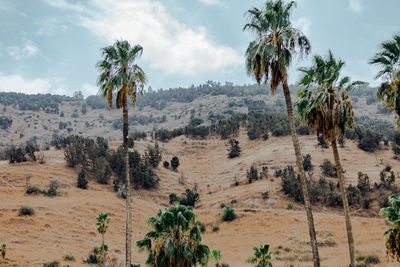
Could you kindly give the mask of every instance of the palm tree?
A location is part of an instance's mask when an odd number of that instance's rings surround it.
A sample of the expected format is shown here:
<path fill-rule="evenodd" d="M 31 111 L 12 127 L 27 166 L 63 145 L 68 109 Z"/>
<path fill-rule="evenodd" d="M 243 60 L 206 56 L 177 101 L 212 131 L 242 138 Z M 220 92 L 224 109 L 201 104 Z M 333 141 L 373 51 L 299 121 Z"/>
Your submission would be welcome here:
<path fill-rule="evenodd" d="M 212 250 L 212 257 L 215 261 L 216 262 L 215 267 L 222 267 L 221 263 L 220 262 L 222 258 L 222 255 L 220 250 Z"/>
<path fill-rule="evenodd" d="M 253 247 L 254 251 L 254 256 L 250 257 L 248 260 L 249 263 L 256 264 L 254 267 L 272 267 L 272 263 L 270 261 L 272 257 L 271 256 L 272 251 L 269 251 L 270 245 L 268 244 L 263 244 L 265 245 L 260 245 L 260 247 L 259 248 L 255 247 Z"/>
<path fill-rule="evenodd" d="M 142 55 L 143 48 L 138 45 L 132 47 L 128 41 L 117 41 L 113 44 L 102 49 L 103 59 L 97 63 L 100 74 L 98 80 L 98 84 L 101 88 L 104 97 L 106 97 L 109 105 L 109 109 L 111 109 L 114 93 L 116 93 L 116 109 L 123 108 L 123 143 L 124 151 L 126 191 L 126 267 L 131 267 L 131 214 L 130 210 L 131 194 L 131 189 L 129 175 L 128 140 L 128 95 L 131 99 L 134 108 L 136 101 L 137 91 L 142 92 L 146 79 L 145 73 L 138 65 L 134 64 L 135 60 Z"/>
<path fill-rule="evenodd" d="M 286 4 L 281 0 L 266 1 L 264 9 L 254 8 L 248 11 L 249 22 L 244 26 L 243 30 L 249 30 L 255 33 L 256 39 L 249 44 L 246 53 L 246 63 L 248 75 L 254 76 L 259 85 L 263 80 L 266 85 L 270 78 L 271 94 L 274 94 L 279 85 L 282 84 L 285 98 L 292 139 L 296 158 L 297 167 L 300 174 L 303 194 L 308 223 L 312 249 L 314 266 L 319 267 L 320 263 L 313 217 L 304 169 L 302 163 L 302 154 L 296 132 L 294 120 L 292 103 L 287 78 L 287 70 L 294 54 L 308 54 L 311 49 L 309 41 L 302 33 L 291 24 L 290 17 L 291 10 L 295 6 L 295 2 L 291 1 Z"/>
<path fill-rule="evenodd" d="M 105 253 L 105 245 L 104 236 L 108 228 L 108 223 L 110 222 L 110 218 L 108 217 L 108 213 L 100 213 L 96 219 L 97 221 L 96 225 L 97 229 L 97 230 L 102 236 L 102 262 L 104 267 L 105 265 L 106 260 Z"/>
<path fill-rule="evenodd" d="M 337 147 L 337 142 L 339 135 L 344 133 L 347 128 L 352 128 L 353 124 L 353 109 L 352 104 L 349 98 L 348 92 L 365 83 L 359 81 L 351 82 L 349 77 L 340 77 L 340 73 L 345 63 L 341 60 L 336 60 L 330 50 L 326 60 L 320 56 L 314 56 L 312 67 L 299 69 L 304 75 L 300 82 L 306 88 L 297 92 L 297 96 L 299 99 L 297 103 L 297 109 L 302 121 L 308 124 L 310 129 L 316 128 L 318 138 L 321 133 L 325 140 L 331 143 L 339 179 L 339 183 L 342 196 L 349 244 L 351 266 L 354 267 L 354 244 L 348 204 L 341 164 Z"/>
<path fill-rule="evenodd" d="M 400 86 L 400 34 L 398 34 L 393 36 L 393 40 L 383 42 L 380 46 L 380 51 L 376 53 L 369 63 L 377 65 L 382 69 L 377 73 L 376 79 L 381 78 L 383 81 L 378 89 L 377 94 L 378 99 L 385 102 L 386 106 L 391 110 L 395 110 L 397 117 L 397 123 L 400 127 L 400 92 L 399 94 Z"/>
<path fill-rule="evenodd" d="M 382 208 L 381 211 L 381 216 L 385 217 L 387 222 L 391 227 L 384 233 L 385 243 L 387 250 L 387 254 L 391 256 L 399 262 L 400 262 L 400 197 L 394 194 L 389 197 L 390 207 Z"/>
<path fill-rule="evenodd" d="M 193 208 L 180 205 L 167 208 L 163 213 L 160 209 L 156 216 L 148 219 L 148 222 L 153 229 L 145 235 L 144 239 L 137 242 L 137 246 L 141 249 L 147 249 L 148 253 L 147 265 L 157 267 L 187 267 L 198 266 L 196 264 L 207 265 L 210 253 L 208 246 L 201 244 L 201 234 L 200 227 L 196 221 L 196 216 L 193 212 Z"/>

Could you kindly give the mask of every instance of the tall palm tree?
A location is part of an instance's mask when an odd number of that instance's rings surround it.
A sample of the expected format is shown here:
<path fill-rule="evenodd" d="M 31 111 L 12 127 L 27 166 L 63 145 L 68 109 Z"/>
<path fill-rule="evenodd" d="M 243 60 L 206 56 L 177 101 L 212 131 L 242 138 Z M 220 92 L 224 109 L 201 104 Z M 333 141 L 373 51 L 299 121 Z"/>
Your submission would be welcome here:
<path fill-rule="evenodd" d="M 271 257 L 272 252 L 270 250 L 269 252 L 270 245 L 268 244 L 263 244 L 265 245 L 260 245 L 260 247 L 253 247 L 254 252 L 254 256 L 250 257 L 248 260 L 249 263 L 257 264 L 253 266 L 255 267 L 272 267 L 272 264 L 270 260 L 272 259 L 272 255 Z"/>
<path fill-rule="evenodd" d="M 400 263 L 400 199 L 398 195 L 392 194 L 389 198 L 390 207 L 382 208 L 381 211 L 381 216 L 385 217 L 387 221 L 391 228 L 388 229 L 384 234 L 385 241 L 385 245 L 387 250 L 387 254 L 391 256 Z"/>
<path fill-rule="evenodd" d="M 108 215 L 108 213 L 100 213 L 96 219 L 97 221 L 96 223 L 97 231 L 101 234 L 102 238 L 102 260 L 103 266 L 106 266 L 106 261 L 105 242 L 104 237 L 106 232 L 108 228 L 108 225 L 110 221 L 110 219 Z"/>
<path fill-rule="evenodd" d="M 302 163 L 302 155 L 295 127 L 292 103 L 287 78 L 287 70 L 294 54 L 302 55 L 310 53 L 311 47 L 309 41 L 302 33 L 291 24 L 290 17 L 291 10 L 295 6 L 295 2 L 291 1 L 286 4 L 281 0 L 271 0 L 266 2 L 263 9 L 254 8 L 247 11 L 249 20 L 242 30 L 250 30 L 256 35 L 256 39 L 249 44 L 246 53 L 246 64 L 248 75 L 254 76 L 259 85 L 263 80 L 266 85 L 270 79 L 271 94 L 274 94 L 279 85 L 282 84 L 285 98 L 292 139 L 296 158 L 297 167 L 300 174 L 311 242 L 314 266 L 319 267 L 320 263 L 313 217 L 304 169 Z"/>
<path fill-rule="evenodd" d="M 131 195 L 131 189 L 129 175 L 128 140 L 128 95 L 131 99 L 133 107 L 135 106 L 137 93 L 142 92 L 146 79 L 144 71 L 137 65 L 133 62 L 141 56 L 143 49 L 140 45 L 131 46 L 128 41 L 117 41 L 113 44 L 102 49 L 102 53 L 103 59 L 97 63 L 100 74 L 98 80 L 98 84 L 101 88 L 104 97 L 106 97 L 109 105 L 109 109 L 111 109 L 114 93 L 116 93 L 116 109 L 123 108 L 123 147 L 124 147 L 126 202 L 126 267 L 131 267 L 131 213 L 130 209 Z"/>
<path fill-rule="evenodd" d="M 376 53 L 369 63 L 377 65 L 382 69 L 377 73 L 376 79 L 381 78 L 383 81 L 378 89 L 377 94 L 378 99 L 385 102 L 386 106 L 390 109 L 395 111 L 397 116 L 397 123 L 400 127 L 400 92 L 399 94 L 400 86 L 400 34 L 394 35 L 392 40 L 387 41 L 383 42 L 380 46 L 380 51 Z"/>
<path fill-rule="evenodd" d="M 359 81 L 351 82 L 349 77 L 340 77 L 340 73 L 345 63 L 341 60 L 336 60 L 330 50 L 326 60 L 320 56 L 314 56 L 312 67 L 299 69 L 304 75 L 300 82 L 306 88 L 296 92 L 299 99 L 297 103 L 297 109 L 302 121 L 308 124 L 311 129 L 316 128 L 317 136 L 322 134 L 323 138 L 331 143 L 336 165 L 343 202 L 350 254 L 351 267 L 355 267 L 354 256 L 354 242 L 347 198 L 341 164 L 337 147 L 337 142 L 339 135 L 344 133 L 347 128 L 352 128 L 353 124 L 353 109 L 352 104 L 349 98 L 348 92 L 365 83 Z"/>
<path fill-rule="evenodd" d="M 141 249 L 147 249 L 148 253 L 147 265 L 157 267 L 191 267 L 198 266 L 198 264 L 205 265 L 208 263 L 210 252 L 209 247 L 200 243 L 202 242 L 200 227 L 196 221 L 196 216 L 193 212 L 193 208 L 180 205 L 167 208 L 163 213 L 160 209 L 156 216 L 148 219 L 148 222 L 153 229 L 145 235 L 144 239 L 137 242 L 137 246 Z"/>

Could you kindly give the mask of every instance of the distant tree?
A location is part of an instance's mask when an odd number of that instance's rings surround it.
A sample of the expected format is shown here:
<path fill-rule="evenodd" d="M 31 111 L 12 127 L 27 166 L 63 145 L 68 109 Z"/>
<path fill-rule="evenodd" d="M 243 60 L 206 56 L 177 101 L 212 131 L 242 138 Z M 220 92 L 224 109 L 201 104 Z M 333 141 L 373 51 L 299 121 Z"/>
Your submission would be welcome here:
<path fill-rule="evenodd" d="M 241 152 L 241 148 L 239 146 L 239 141 L 235 139 L 230 139 L 229 142 L 230 146 L 229 155 L 228 153 L 229 158 L 232 158 L 239 157 Z"/>
<path fill-rule="evenodd" d="M 84 116 L 87 112 L 87 108 L 86 104 L 82 104 L 81 108 L 81 112 Z"/>
<path fill-rule="evenodd" d="M 153 168 L 157 168 L 162 159 L 162 154 L 157 141 L 156 140 L 154 147 L 148 146 L 147 150 L 145 152 L 145 158 L 146 162 L 152 166 Z"/>
<path fill-rule="evenodd" d="M 180 165 L 179 158 L 176 156 L 174 156 L 171 160 L 170 165 L 171 163 L 171 167 L 174 169 L 172 170 L 176 170 L 179 166 Z"/>

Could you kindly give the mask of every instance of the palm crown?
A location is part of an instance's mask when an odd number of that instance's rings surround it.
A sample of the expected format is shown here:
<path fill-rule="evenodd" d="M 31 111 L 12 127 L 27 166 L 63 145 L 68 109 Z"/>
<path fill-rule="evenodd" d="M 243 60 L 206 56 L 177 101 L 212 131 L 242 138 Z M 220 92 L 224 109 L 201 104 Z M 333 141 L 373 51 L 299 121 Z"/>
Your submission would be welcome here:
<path fill-rule="evenodd" d="M 137 91 L 142 92 L 146 79 L 145 73 L 139 66 L 134 63 L 137 58 L 141 56 L 143 49 L 140 45 L 131 46 L 128 41 L 117 41 L 113 44 L 102 49 L 103 55 L 103 59 L 96 64 L 101 73 L 98 79 L 98 85 L 101 87 L 104 97 L 108 97 L 107 98 L 110 109 L 112 105 L 113 94 L 117 90 L 116 107 L 117 109 L 122 108 L 124 102 L 127 95 L 131 96 L 132 104 L 135 105 L 136 101 Z"/>
<path fill-rule="evenodd" d="M 169 266 L 183 267 L 198 266 L 195 264 L 199 263 L 203 265 L 207 264 L 210 253 L 208 246 L 201 244 L 201 234 L 199 225 L 196 222 L 196 217 L 191 207 L 179 205 L 170 207 L 163 212 L 160 209 L 156 216 L 148 219 L 148 223 L 152 226 L 153 230 L 147 233 L 144 239 L 137 242 L 138 248 L 147 248 L 149 255 L 146 264 L 157 267 L 160 266 Z"/>
<path fill-rule="evenodd" d="M 381 215 L 386 218 L 387 221 L 392 227 L 386 231 L 384 235 L 385 239 L 385 243 L 387 250 L 388 254 L 400 261 L 400 241 L 399 243 L 400 235 L 400 197 L 394 194 L 389 197 L 389 202 L 391 206 L 386 208 L 381 209 Z"/>
<path fill-rule="evenodd" d="M 244 26 L 243 30 L 249 30 L 255 33 L 256 39 L 250 43 L 246 51 L 246 65 L 248 74 L 253 75 L 258 83 L 264 81 L 266 85 L 270 75 L 271 83 L 271 93 L 274 94 L 276 89 L 286 76 L 286 69 L 291 63 L 293 53 L 308 54 L 311 48 L 309 41 L 299 30 L 293 27 L 290 21 L 290 13 L 295 4 L 294 0 L 286 4 L 281 0 L 266 2 L 264 9 L 254 8 L 248 11 L 248 23 Z"/>
<path fill-rule="evenodd" d="M 330 50 L 328 55 L 325 59 L 320 56 L 314 56 L 312 67 L 298 69 L 304 74 L 300 82 L 305 88 L 297 92 L 298 102 L 296 103 L 298 112 L 302 120 L 311 128 L 315 127 L 317 131 L 317 135 L 322 134 L 326 140 L 331 141 L 336 140 L 340 133 L 344 132 L 346 128 L 352 128 L 354 115 L 352 105 L 348 93 L 355 88 L 366 83 L 359 81 L 351 82 L 349 76 L 341 77 L 340 73 L 344 65 L 344 61 L 335 59 Z"/>
<path fill-rule="evenodd" d="M 253 247 L 254 251 L 254 256 L 250 257 L 248 260 L 248 262 L 252 263 L 256 263 L 255 267 L 272 267 L 272 263 L 270 261 L 272 257 L 271 256 L 272 252 L 270 250 L 269 252 L 270 245 L 266 244 L 262 245 L 259 246 L 261 247 Z"/>
<path fill-rule="evenodd" d="M 379 88 L 377 92 L 377 97 L 382 100 L 384 100 L 389 109 L 396 111 L 397 116 L 400 116 L 400 96 L 399 92 L 400 86 L 400 35 L 394 35 L 393 40 L 386 41 L 382 43 L 380 47 L 380 51 L 371 59 L 369 63 L 377 65 L 381 68 L 376 77 L 377 78 L 382 78 L 384 81 Z M 400 125 L 400 120 L 398 117 L 398 124 Z"/>

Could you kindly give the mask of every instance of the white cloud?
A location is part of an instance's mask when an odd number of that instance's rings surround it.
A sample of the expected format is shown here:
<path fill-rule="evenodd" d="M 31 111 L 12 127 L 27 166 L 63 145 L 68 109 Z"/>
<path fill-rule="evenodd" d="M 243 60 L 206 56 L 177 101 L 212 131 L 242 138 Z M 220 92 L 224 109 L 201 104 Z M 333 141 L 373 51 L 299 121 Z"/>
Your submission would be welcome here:
<path fill-rule="evenodd" d="M 19 92 L 29 94 L 43 93 L 47 93 L 51 91 L 52 85 L 50 80 L 40 78 L 29 80 L 24 79 L 21 75 L 15 74 L 17 75 L 7 75 L 0 73 L 0 91 L 13 92 Z"/>
<path fill-rule="evenodd" d="M 311 33 L 310 30 L 311 22 L 308 18 L 302 17 L 298 19 L 294 21 L 293 22 L 293 26 L 301 30 L 303 34 L 308 35 Z"/>
<path fill-rule="evenodd" d="M 171 16 L 160 2 L 152 0 L 131 1 L 121 0 L 91 0 L 83 10 L 80 4 L 72 6 L 63 0 L 52 1 L 46 0 L 49 4 L 63 8 L 81 11 L 81 24 L 111 44 L 118 39 L 126 39 L 132 44 L 139 44 L 144 47 L 143 60 L 149 63 L 150 67 L 156 70 L 160 70 L 167 74 L 194 75 L 207 72 L 213 72 L 243 63 L 242 57 L 233 48 L 217 44 L 210 39 L 204 27 L 192 28 L 180 22 Z M 90 12 L 94 7 L 97 12 Z M 213 0 L 205 0 L 210 2 Z"/>
<path fill-rule="evenodd" d="M 82 83 L 81 90 L 84 96 L 95 95 L 97 95 L 99 91 L 99 87 L 96 86 L 88 83 L 84 83 L 83 85 Z"/>
<path fill-rule="evenodd" d="M 213 5 L 220 4 L 222 3 L 218 0 L 197 0 L 208 5 Z"/>
<path fill-rule="evenodd" d="M 349 3 L 349 5 L 350 9 L 356 12 L 361 12 L 362 10 L 362 0 L 350 0 Z"/>
<path fill-rule="evenodd" d="M 72 3 L 65 0 L 44 0 L 45 2 L 51 6 L 58 8 L 66 9 L 76 11 L 81 12 L 86 10 L 85 6 L 79 3 Z"/>
<path fill-rule="evenodd" d="M 26 42 L 25 40 L 25 45 L 23 47 L 15 46 L 10 46 L 6 47 L 6 50 L 8 54 L 14 58 L 14 59 L 19 60 L 23 58 L 27 58 L 34 57 L 38 54 L 39 50 L 39 49 L 32 41 L 28 40 Z"/>

